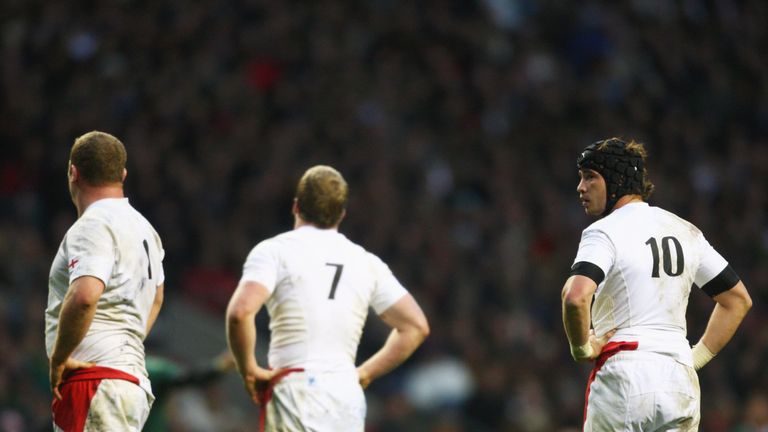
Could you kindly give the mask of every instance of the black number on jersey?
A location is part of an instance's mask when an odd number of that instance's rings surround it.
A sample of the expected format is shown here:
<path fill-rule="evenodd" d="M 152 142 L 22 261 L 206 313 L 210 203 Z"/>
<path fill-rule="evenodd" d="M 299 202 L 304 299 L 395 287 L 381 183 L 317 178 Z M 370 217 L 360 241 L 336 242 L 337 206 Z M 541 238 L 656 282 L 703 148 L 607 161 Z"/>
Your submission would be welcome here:
<path fill-rule="evenodd" d="M 326 263 L 327 266 L 335 267 L 335 272 L 331 287 L 331 290 L 328 299 L 334 299 L 335 297 L 336 290 L 338 286 L 343 269 L 343 264 L 330 263 Z"/>
<path fill-rule="evenodd" d="M 682 246 L 678 240 L 672 236 L 667 236 L 662 238 L 661 244 L 662 248 L 663 271 L 669 276 L 677 276 L 681 275 L 684 269 L 684 258 Z M 658 243 L 656 237 L 651 237 L 644 243 L 650 246 L 653 258 L 653 262 L 652 277 L 656 278 L 660 278 L 659 268 L 660 260 L 660 256 Z M 674 273 L 672 269 L 672 260 L 670 252 L 670 243 L 674 244 L 676 259 L 676 267 Z"/>
<path fill-rule="evenodd" d="M 149 248 L 147 240 L 143 240 L 143 245 L 147 256 L 148 262 L 148 279 L 152 279 L 152 273 L 150 257 L 149 252 Z"/>

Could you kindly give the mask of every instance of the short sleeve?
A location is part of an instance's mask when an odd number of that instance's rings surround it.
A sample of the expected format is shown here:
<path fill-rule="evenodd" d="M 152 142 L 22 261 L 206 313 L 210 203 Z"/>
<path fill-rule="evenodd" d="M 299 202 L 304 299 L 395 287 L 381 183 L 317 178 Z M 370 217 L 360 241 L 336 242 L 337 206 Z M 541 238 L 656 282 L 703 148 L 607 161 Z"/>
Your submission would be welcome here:
<path fill-rule="evenodd" d="M 65 252 L 68 266 L 70 284 L 76 279 L 83 276 L 91 276 L 100 279 L 106 286 L 112 274 L 116 259 L 116 248 L 114 238 L 106 222 L 97 219 L 87 218 L 81 218 L 70 230 L 67 235 Z"/>
<path fill-rule="evenodd" d="M 165 252 L 163 248 L 162 242 L 159 236 L 155 232 L 155 239 L 159 253 L 159 257 L 157 261 L 157 276 L 156 281 L 157 279 L 157 285 L 163 284 L 165 280 L 165 276 L 164 272 L 163 263 Z"/>
<path fill-rule="evenodd" d="M 274 290 L 277 281 L 278 261 L 274 245 L 268 241 L 263 241 L 253 248 L 246 259 L 243 269 L 243 273 L 241 279 L 241 283 L 247 281 L 260 283 L 268 289 L 270 293 Z"/>
<path fill-rule="evenodd" d="M 601 230 L 587 228 L 583 233 L 572 269 L 579 268 L 591 268 L 598 267 L 602 272 L 602 278 L 606 275 L 614 264 L 615 258 L 615 249 L 613 243 L 605 232 Z M 599 285 L 603 280 L 594 280 Z M 586 266 L 584 263 L 592 264 Z M 591 272 L 595 274 L 600 272 Z"/>
<path fill-rule="evenodd" d="M 387 265 L 377 257 L 371 254 L 370 257 L 372 258 L 374 269 L 376 276 L 376 285 L 371 302 L 371 306 L 378 315 L 382 313 L 409 292 L 401 285 Z"/>
<path fill-rule="evenodd" d="M 701 235 L 699 241 L 699 245 L 701 253 L 699 266 L 695 273 L 694 283 L 710 295 L 715 295 L 726 290 L 731 288 L 738 282 L 738 278 L 729 266 L 727 261 L 717 252 L 705 238 Z M 724 284 L 728 286 L 721 286 Z"/>

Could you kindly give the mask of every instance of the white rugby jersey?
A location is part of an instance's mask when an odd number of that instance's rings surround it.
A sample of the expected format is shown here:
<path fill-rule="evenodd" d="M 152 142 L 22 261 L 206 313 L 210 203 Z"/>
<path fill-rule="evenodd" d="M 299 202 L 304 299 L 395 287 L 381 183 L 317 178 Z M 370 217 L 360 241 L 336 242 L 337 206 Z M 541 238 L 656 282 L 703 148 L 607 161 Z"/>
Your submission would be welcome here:
<path fill-rule="evenodd" d="M 271 341 L 269 351 L 269 363 L 272 368 L 299 367 L 320 372 L 353 371 L 357 349 L 369 307 L 379 315 L 408 293 L 394 276 L 386 264 L 377 257 L 351 241 L 334 229 L 321 229 L 306 225 L 261 242 L 250 252 L 245 263 L 241 281 L 252 281 L 264 285 L 271 293 L 266 305 L 270 318 Z"/>
<path fill-rule="evenodd" d="M 695 284 L 713 295 L 732 287 L 738 280 L 726 261 L 707 241 L 700 230 L 690 223 L 663 209 L 640 202 L 625 205 L 589 226 L 583 233 L 571 274 L 589 274 L 576 268 L 588 263 L 596 265 L 604 273 L 592 279 L 600 279 L 592 308 L 592 324 L 597 335 L 601 335 L 613 329 L 618 329 L 612 341 L 639 341 L 638 349 L 669 355 L 688 365 L 692 365 L 691 349 L 686 338 L 686 312 L 691 286 Z"/>
<path fill-rule="evenodd" d="M 87 334 L 72 354 L 72 358 L 118 369 L 137 376 L 145 390 L 151 393 L 146 374 L 144 345 L 147 321 L 154 301 L 157 287 L 165 281 L 162 263 L 164 253 L 159 236 L 147 220 L 130 205 L 127 198 L 115 199 L 102 199 L 91 204 L 67 232 L 59 248 L 50 270 L 48 304 L 46 310 L 46 348 L 49 358 L 52 353 L 57 333 L 62 302 L 71 283 L 81 276 L 93 276 L 104 282 L 105 289 L 98 302 L 94 318 Z"/>

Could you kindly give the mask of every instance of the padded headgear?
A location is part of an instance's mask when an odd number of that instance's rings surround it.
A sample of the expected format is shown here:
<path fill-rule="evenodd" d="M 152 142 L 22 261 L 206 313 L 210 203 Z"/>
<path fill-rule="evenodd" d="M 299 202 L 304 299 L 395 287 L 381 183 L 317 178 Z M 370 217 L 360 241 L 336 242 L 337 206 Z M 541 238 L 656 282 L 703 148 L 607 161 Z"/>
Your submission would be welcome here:
<path fill-rule="evenodd" d="M 644 164 L 642 156 L 628 151 L 626 142 L 617 138 L 610 138 L 605 140 L 598 141 L 586 147 L 577 158 L 577 169 L 591 169 L 601 174 L 606 183 L 606 206 L 602 216 L 608 215 L 622 196 L 634 194 L 643 195 Z"/>

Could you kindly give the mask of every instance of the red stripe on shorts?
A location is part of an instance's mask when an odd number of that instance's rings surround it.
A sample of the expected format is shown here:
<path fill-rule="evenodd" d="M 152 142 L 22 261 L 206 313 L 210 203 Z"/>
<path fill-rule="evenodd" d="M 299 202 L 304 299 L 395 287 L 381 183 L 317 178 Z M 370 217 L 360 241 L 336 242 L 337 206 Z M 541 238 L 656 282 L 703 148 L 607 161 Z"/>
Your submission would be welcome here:
<path fill-rule="evenodd" d="M 583 423 L 586 424 L 588 404 L 591 386 L 595 379 L 598 372 L 609 358 L 617 354 L 622 351 L 636 350 L 638 346 L 638 342 L 630 342 L 620 341 L 618 342 L 610 342 L 604 346 L 600 354 L 595 360 L 595 364 L 589 376 L 586 388 L 585 397 L 585 402 Z"/>
<path fill-rule="evenodd" d="M 140 381 L 134 376 L 118 370 L 106 367 L 95 366 L 88 368 L 78 369 L 65 372 L 62 382 L 59 387 L 62 399 L 54 399 L 52 405 L 54 423 L 65 432 L 82 432 L 87 418 L 91 401 L 95 394 L 101 381 L 105 379 L 119 379 L 128 381 L 138 385 Z"/>
<path fill-rule="evenodd" d="M 259 392 L 260 413 L 259 418 L 259 432 L 265 432 L 267 412 L 267 404 L 271 401 L 273 393 L 274 386 L 278 384 L 283 378 L 292 373 L 297 372 L 303 372 L 304 368 L 288 368 L 280 371 L 270 380 L 264 389 Z"/>

